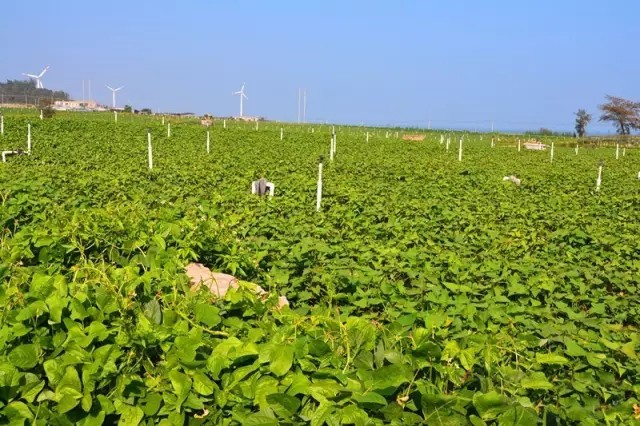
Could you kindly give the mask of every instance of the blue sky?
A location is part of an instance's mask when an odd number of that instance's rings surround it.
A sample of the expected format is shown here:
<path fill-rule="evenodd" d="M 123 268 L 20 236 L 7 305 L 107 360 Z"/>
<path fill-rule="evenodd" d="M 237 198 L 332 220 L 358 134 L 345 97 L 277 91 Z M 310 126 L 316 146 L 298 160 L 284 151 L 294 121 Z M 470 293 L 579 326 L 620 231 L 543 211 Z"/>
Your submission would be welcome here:
<path fill-rule="evenodd" d="M 595 114 L 606 93 L 640 101 L 640 57 L 636 51 L 640 35 L 640 3 L 636 0 L 450 1 L 245 1 L 65 1 L 30 0 L 5 2 L 2 7 L 0 80 L 20 78 L 22 72 L 38 72 L 47 64 L 52 66 L 44 81 L 45 87 L 65 90 L 80 99 L 83 79 L 92 81 L 94 98 L 107 104 L 111 99 L 105 84 L 125 86 L 117 101 L 158 110 L 208 112 L 218 115 L 238 114 L 239 102 L 232 94 L 246 81 L 245 114 L 290 121 L 297 120 L 297 88 L 306 87 L 308 95 L 307 120 L 348 123 L 416 125 L 439 127 L 488 128 L 492 119 L 497 129 L 572 128 L 573 112 L 582 107 Z M 595 121 L 590 130 L 613 131 L 613 127 Z"/>

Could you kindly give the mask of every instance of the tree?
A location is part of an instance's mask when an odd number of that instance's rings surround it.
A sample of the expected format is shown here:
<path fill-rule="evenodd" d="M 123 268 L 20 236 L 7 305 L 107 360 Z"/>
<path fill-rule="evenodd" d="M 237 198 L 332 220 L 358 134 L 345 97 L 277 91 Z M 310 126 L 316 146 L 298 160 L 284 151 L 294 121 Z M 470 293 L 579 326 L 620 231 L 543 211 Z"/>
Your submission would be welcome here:
<path fill-rule="evenodd" d="M 41 88 L 37 88 L 35 82 L 31 80 L 8 80 L 4 83 L 0 83 L 0 95 L 2 103 L 31 104 L 36 104 L 43 107 L 45 102 L 52 102 L 52 100 L 70 100 L 69 94 L 63 91 L 57 91 Z"/>
<path fill-rule="evenodd" d="M 605 95 L 608 102 L 599 106 L 599 108 L 602 112 L 600 117 L 600 121 L 606 121 L 613 122 L 617 130 L 617 133 L 621 135 L 629 135 L 632 128 L 633 129 L 640 129 L 640 102 L 636 102 L 629 100 L 609 95 Z"/>
<path fill-rule="evenodd" d="M 132 112 L 132 107 L 129 105 L 125 105 L 124 108 L 124 112 Z"/>
<path fill-rule="evenodd" d="M 575 113 L 576 117 L 575 124 L 575 128 L 576 132 L 579 137 L 583 137 L 586 133 L 586 128 L 588 124 L 591 120 L 592 116 L 583 109 L 580 109 Z"/>

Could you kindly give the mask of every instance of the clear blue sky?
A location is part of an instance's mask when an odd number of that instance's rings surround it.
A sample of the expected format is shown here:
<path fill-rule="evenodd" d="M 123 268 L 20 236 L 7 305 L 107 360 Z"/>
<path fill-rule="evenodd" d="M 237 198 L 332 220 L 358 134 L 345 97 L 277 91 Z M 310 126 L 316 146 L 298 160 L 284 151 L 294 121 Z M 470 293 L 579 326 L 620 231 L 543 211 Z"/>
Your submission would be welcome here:
<path fill-rule="evenodd" d="M 636 47 L 640 38 L 640 0 L 440 1 L 254 1 L 245 0 L 223 1 L 66 1 L 32 0 L 3 2 L 0 35 L 1 49 L 0 80 L 20 78 L 22 72 L 36 73 L 47 64 L 52 66 L 44 81 L 45 87 L 65 90 L 80 99 L 83 79 L 92 81 L 94 98 L 107 104 L 111 99 L 105 84 L 126 86 L 117 101 L 154 109 L 227 115 L 238 114 L 238 98 L 230 95 L 246 82 L 245 114 L 292 121 L 297 119 L 297 88 L 308 88 L 308 120 L 346 123 L 424 125 L 431 119 L 433 127 L 487 127 L 493 119 L 497 129 L 572 128 L 573 112 L 582 107 L 595 114 L 606 93 L 640 100 L 640 56 Z M 611 126 L 595 122 L 590 130 L 614 131 Z"/>

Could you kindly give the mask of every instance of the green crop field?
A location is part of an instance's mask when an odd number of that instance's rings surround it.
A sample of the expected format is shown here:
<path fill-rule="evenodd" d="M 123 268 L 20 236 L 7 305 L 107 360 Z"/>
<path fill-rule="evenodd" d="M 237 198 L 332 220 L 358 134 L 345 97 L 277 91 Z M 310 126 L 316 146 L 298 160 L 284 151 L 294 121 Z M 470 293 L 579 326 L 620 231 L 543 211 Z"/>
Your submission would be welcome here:
<path fill-rule="evenodd" d="M 615 147 L 581 148 L 576 156 L 573 141 L 556 139 L 553 163 L 549 151 L 517 151 L 515 136 L 495 135 L 496 147 L 491 149 L 491 135 L 465 134 L 462 161 L 458 161 L 458 134 L 452 134 L 448 153 L 438 131 L 428 132 L 424 142 L 404 141 L 380 129 L 371 129 L 368 144 L 363 127 L 338 127 L 336 160 L 329 162 L 330 125 L 285 125 L 282 142 L 279 123 L 242 124 L 216 121 L 211 130 L 210 154 L 205 150 L 206 130 L 197 120 L 171 119 L 171 138 L 158 117 L 134 117 L 123 113 L 115 124 L 111 114 L 62 114 L 40 121 L 35 112 L 5 112 L 5 134 L 0 137 L 1 150 L 26 149 L 27 121 L 32 121 L 32 153 L 0 162 L 0 278 L 0 423 L 52 425 L 223 424 L 235 425 L 352 424 L 501 425 L 640 424 L 640 336 L 638 329 L 640 318 L 640 151 L 629 146 L 617 161 Z M 192 261 L 262 286 L 271 296 L 264 300 L 242 286 L 220 300 L 205 290 L 193 292 L 183 268 Z M 277 186 L 272 199 L 250 195 L 251 182 L 263 175 Z M 322 207 L 315 212 L 319 157 L 324 156 Z M 152 134 L 153 170 L 148 170 L 147 128 Z M 604 161 L 601 191 L 595 191 L 599 160 Z M 279 295 L 287 296 L 291 307 L 276 308 Z M 512 173 L 522 180 L 521 186 L 501 180 Z"/>

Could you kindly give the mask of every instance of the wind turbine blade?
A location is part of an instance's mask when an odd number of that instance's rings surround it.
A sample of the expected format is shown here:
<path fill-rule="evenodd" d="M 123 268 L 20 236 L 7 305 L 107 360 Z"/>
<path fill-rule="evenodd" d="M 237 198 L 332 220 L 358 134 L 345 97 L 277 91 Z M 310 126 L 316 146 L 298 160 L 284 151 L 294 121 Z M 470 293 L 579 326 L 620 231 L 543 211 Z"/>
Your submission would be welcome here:
<path fill-rule="evenodd" d="M 39 77 L 35 75 L 31 74 L 24 73 L 22 74 L 31 78 L 38 79 Z"/>
<path fill-rule="evenodd" d="M 243 92 L 242 95 L 245 99 L 249 99 L 248 98 Z"/>
<path fill-rule="evenodd" d="M 39 75 L 38 77 L 42 77 L 48 70 L 50 67 L 51 66 L 46 66 Z"/>
<path fill-rule="evenodd" d="M 120 86 L 122 87 L 119 87 L 113 91 L 118 91 L 124 88 L 124 86 Z"/>
<path fill-rule="evenodd" d="M 111 87 L 107 85 L 105 85 L 109 90 L 113 91 L 115 90 Z"/>

